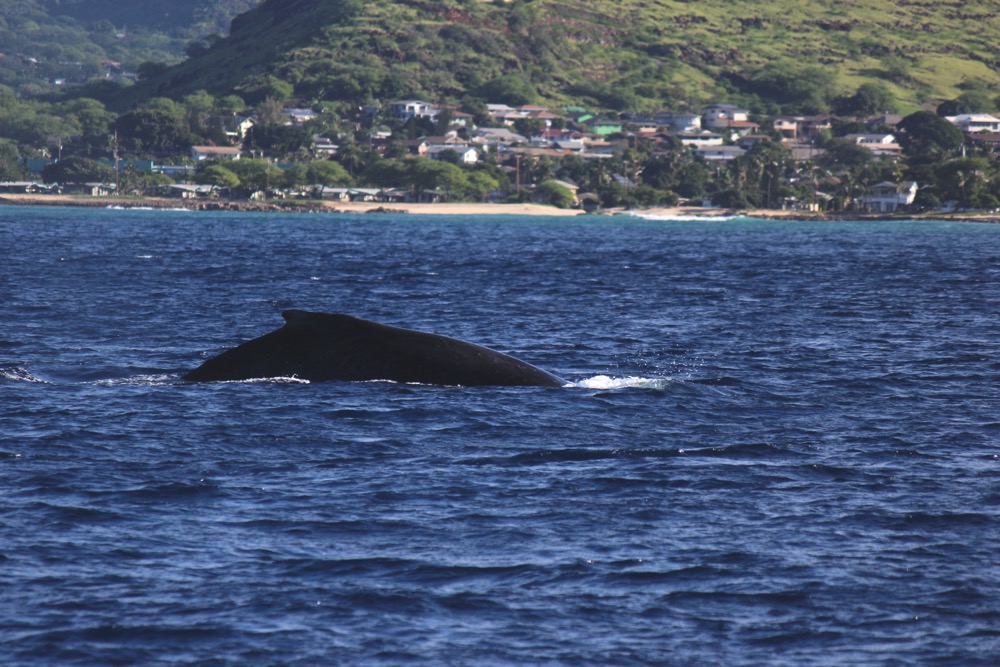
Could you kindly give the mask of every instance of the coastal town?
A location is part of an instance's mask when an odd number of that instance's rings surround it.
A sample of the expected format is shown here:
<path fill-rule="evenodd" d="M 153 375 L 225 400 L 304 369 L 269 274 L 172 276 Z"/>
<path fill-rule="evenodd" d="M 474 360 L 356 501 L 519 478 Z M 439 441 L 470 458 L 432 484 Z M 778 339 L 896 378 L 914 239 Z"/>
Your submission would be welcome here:
<path fill-rule="evenodd" d="M 253 206 L 262 202 L 285 207 L 311 202 L 321 206 L 381 210 L 424 204 L 456 203 L 541 205 L 568 212 L 677 207 L 801 213 L 908 214 L 923 212 L 991 211 L 1000 206 L 991 187 L 1000 132 L 1000 117 L 971 111 L 946 115 L 925 110 L 906 116 L 891 113 L 759 116 L 734 104 L 711 104 L 692 111 L 598 113 L 580 106 L 558 107 L 489 103 L 472 113 L 457 106 L 406 98 L 383 106 L 358 107 L 338 117 L 293 101 L 268 100 L 256 108 L 213 115 L 207 106 L 192 125 L 202 129 L 196 144 L 167 139 L 171 114 L 189 112 L 159 108 L 133 111 L 110 124 L 107 157 L 77 157 L 63 147 L 73 139 L 56 138 L 48 154 L 22 158 L 20 178 L 0 181 L 0 196 L 40 202 L 60 196 L 80 204 L 103 198 L 172 200 L 188 207 Z"/>

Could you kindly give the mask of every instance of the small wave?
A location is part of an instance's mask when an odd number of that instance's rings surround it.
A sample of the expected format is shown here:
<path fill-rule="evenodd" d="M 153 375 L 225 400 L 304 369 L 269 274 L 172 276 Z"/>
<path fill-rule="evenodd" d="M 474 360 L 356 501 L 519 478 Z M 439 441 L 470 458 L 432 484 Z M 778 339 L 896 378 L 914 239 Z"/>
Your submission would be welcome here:
<path fill-rule="evenodd" d="M 566 386 L 587 389 L 597 389 L 601 390 L 635 388 L 648 389 L 663 389 L 672 381 L 666 378 L 646 378 L 633 376 L 621 378 L 615 378 L 604 375 L 600 375 L 569 384 Z"/>
<path fill-rule="evenodd" d="M 0 367 L 0 381 L 40 383 L 44 385 L 45 381 L 35 377 L 25 368 L 13 366 L 7 367 Z"/>
<path fill-rule="evenodd" d="M 131 206 L 114 204 L 116 205 L 109 205 L 104 208 L 107 210 L 117 210 L 140 211 L 173 212 L 190 212 L 190 209 L 182 207 L 164 207 L 142 206 Z"/>
<path fill-rule="evenodd" d="M 680 222 L 693 221 L 715 222 L 735 220 L 743 216 L 729 215 L 718 215 L 713 213 L 697 214 L 657 214 L 637 212 L 630 211 L 628 214 L 643 219 L 653 221 L 676 221 Z"/>
<path fill-rule="evenodd" d="M 274 377 L 251 378 L 244 380 L 221 381 L 222 384 L 260 384 L 264 383 L 285 384 L 311 384 L 311 381 L 293 376 L 276 376 Z"/>
<path fill-rule="evenodd" d="M 128 377 L 97 380 L 94 384 L 100 386 L 118 386 L 141 385 L 152 385 L 169 384 L 177 381 L 178 377 L 176 374 L 144 374 Z"/>

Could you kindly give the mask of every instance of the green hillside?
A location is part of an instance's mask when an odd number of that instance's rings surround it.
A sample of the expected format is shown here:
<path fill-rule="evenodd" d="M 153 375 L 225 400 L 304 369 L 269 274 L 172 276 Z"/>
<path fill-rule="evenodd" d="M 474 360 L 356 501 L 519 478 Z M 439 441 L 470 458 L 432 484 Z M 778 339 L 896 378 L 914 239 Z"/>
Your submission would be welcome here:
<path fill-rule="evenodd" d="M 266 95 L 280 80 L 292 84 L 294 96 L 308 100 L 369 101 L 413 96 L 457 102 L 468 96 L 495 101 L 579 102 L 611 108 L 683 107 L 725 97 L 765 110 L 820 110 L 838 95 L 850 95 L 863 83 L 880 83 L 899 100 L 902 111 L 955 96 L 967 89 L 1000 90 L 1000 16 L 995 2 L 918 0 L 821 2 L 817 0 L 615 0 L 533 0 L 493 1 L 471 0 L 366 2 L 362 0 L 269 0 L 233 21 L 232 34 L 203 53 L 136 87 L 126 98 L 132 102 L 154 95 L 174 96 L 202 89 L 219 95 L 236 91 L 249 100 Z"/>
<path fill-rule="evenodd" d="M 183 59 L 190 43 L 211 34 L 226 34 L 233 17 L 259 4 L 260 0 L 174 0 L 164 3 L 142 2 L 135 3 L 118 0 L 4 0 L 0 5 L 0 83 L 30 95 L 52 92 L 57 82 L 73 85 L 97 78 L 122 76 L 124 72 L 133 71 L 144 61 L 175 63 Z"/>

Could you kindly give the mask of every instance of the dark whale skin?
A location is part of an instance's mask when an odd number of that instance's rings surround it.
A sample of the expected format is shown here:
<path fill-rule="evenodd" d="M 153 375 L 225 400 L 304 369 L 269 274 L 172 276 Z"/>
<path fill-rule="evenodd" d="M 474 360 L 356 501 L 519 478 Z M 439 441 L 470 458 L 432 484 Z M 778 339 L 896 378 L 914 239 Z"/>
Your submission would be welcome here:
<path fill-rule="evenodd" d="M 230 349 L 210 359 L 183 377 L 189 381 L 237 381 L 261 378 L 292 377 L 315 382 L 384 380 L 406 383 L 453 386 L 564 386 L 565 382 L 552 374 L 512 357 L 479 345 L 440 335 L 390 326 L 343 314 L 289 310 L 281 313 L 286 322 L 283 327 Z"/>

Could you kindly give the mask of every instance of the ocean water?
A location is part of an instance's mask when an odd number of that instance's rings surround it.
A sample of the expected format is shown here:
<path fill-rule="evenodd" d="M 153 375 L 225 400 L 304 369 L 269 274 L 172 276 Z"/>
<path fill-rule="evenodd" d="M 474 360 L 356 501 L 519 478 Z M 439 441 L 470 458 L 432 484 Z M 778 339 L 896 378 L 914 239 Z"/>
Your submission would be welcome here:
<path fill-rule="evenodd" d="M 1000 226 L 949 222 L 816 222 L 644 219 L 630 216 L 568 218 L 288 215 L 4 207 L 0 220 L 0 665 L 997 665 L 1000 654 Z M 284 308 L 340 312 L 463 338 L 507 352 L 566 378 L 566 388 L 469 388 L 370 383 L 255 382 L 192 384 L 178 378 L 209 356 L 280 326 Z"/>

